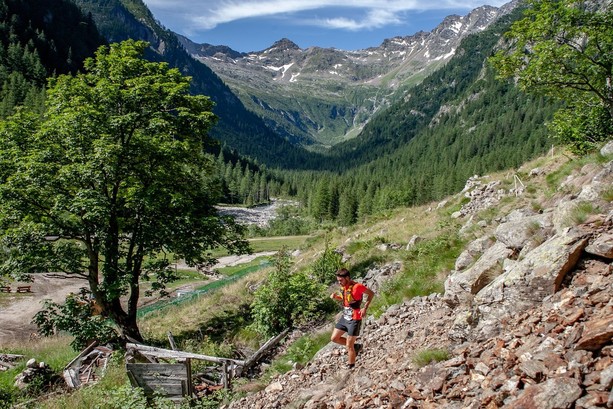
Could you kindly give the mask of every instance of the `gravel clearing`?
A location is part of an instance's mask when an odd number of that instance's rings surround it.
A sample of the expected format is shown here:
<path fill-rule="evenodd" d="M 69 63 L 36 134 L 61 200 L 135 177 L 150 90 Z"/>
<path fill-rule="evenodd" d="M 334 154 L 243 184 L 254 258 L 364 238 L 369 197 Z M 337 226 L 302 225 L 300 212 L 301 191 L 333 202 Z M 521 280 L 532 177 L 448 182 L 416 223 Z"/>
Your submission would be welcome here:
<path fill-rule="evenodd" d="M 260 227 L 266 227 L 277 215 L 277 210 L 282 207 L 288 205 L 296 206 L 299 203 L 292 201 L 272 199 L 270 204 L 251 207 L 252 208 L 223 206 L 218 207 L 219 214 L 234 216 L 239 223 L 247 225 L 252 225 L 254 224 Z"/>

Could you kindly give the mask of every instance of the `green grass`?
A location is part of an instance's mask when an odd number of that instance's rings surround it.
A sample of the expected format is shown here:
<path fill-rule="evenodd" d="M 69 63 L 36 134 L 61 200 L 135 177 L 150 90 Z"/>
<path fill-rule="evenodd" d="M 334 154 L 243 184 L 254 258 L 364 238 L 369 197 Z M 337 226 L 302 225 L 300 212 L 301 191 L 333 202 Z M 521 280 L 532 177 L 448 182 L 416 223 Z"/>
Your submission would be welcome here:
<path fill-rule="evenodd" d="M 435 293 L 443 293 L 443 281 L 447 274 L 453 267 L 456 259 L 463 248 L 463 243 L 455 234 L 445 233 L 433 239 L 420 242 L 405 255 L 403 260 L 404 270 L 385 284 L 382 290 L 374 299 L 371 308 L 372 313 L 376 317 L 383 313 L 389 306 L 399 303 L 416 296 L 423 296 Z"/>
<path fill-rule="evenodd" d="M 69 408 L 90 409 L 111 408 L 115 402 L 112 398 L 113 392 L 129 384 L 123 360 L 123 354 L 115 352 L 112 357 L 106 369 L 104 377 L 97 383 L 90 386 L 84 387 L 70 393 L 62 393 L 57 396 L 53 396 L 49 399 L 38 402 L 36 407 L 43 409 L 60 409 Z M 135 406 L 124 406 L 127 407 L 137 407 Z"/>
<path fill-rule="evenodd" d="M 225 278 L 209 282 L 196 288 L 191 292 L 180 297 L 176 298 L 165 298 L 144 307 L 139 308 L 138 315 L 141 318 L 151 313 L 159 314 L 166 309 L 196 302 L 202 297 L 228 285 L 249 274 L 264 268 L 268 267 L 269 264 L 266 258 L 259 257 L 247 264 L 243 264 L 236 266 L 220 269 L 220 271 Z"/>
<path fill-rule="evenodd" d="M 222 276 L 231 277 L 235 275 L 240 274 L 246 270 L 250 271 L 259 269 L 270 265 L 269 257 L 258 257 L 253 260 L 247 263 L 243 263 L 238 265 L 219 268 L 218 271 Z"/>
<path fill-rule="evenodd" d="M 295 363 L 303 365 L 309 362 L 318 351 L 330 342 L 330 332 L 327 331 L 318 333 L 304 335 L 290 345 L 286 352 L 273 360 L 270 367 L 266 370 L 259 382 L 267 383 L 276 376 L 287 372 L 292 369 Z"/>
<path fill-rule="evenodd" d="M 420 368 L 425 366 L 433 362 L 439 362 L 443 361 L 448 360 L 450 355 L 448 350 L 442 349 L 424 349 L 426 350 L 417 351 L 413 357 L 412 361 Z"/>
<path fill-rule="evenodd" d="M 595 161 L 595 157 L 591 156 L 585 156 L 587 157 L 576 158 L 567 162 L 563 164 L 558 168 L 554 171 L 546 175 L 546 182 L 547 186 L 551 192 L 556 192 L 559 188 L 562 182 L 572 173 L 586 164 Z"/>
<path fill-rule="evenodd" d="M 606 189 L 601 193 L 601 198 L 606 201 L 609 202 L 613 202 L 613 187 Z"/>
<path fill-rule="evenodd" d="M 184 285 L 200 282 L 208 280 L 203 274 L 197 271 L 191 270 L 177 270 L 178 279 L 166 285 L 167 289 L 172 290 L 170 289 L 175 289 Z"/>
<path fill-rule="evenodd" d="M 581 224 L 585 222 L 589 216 L 595 214 L 599 212 L 599 208 L 595 207 L 593 203 L 587 202 L 581 202 L 573 209 L 571 217 L 572 222 L 576 225 Z"/>
<path fill-rule="evenodd" d="M 71 338 L 66 336 L 56 336 L 58 337 L 45 338 L 32 342 L 24 342 L 1 348 L 0 353 L 5 353 L 23 355 L 24 358 L 15 362 L 16 366 L 9 370 L 0 372 L 0 399 L 4 395 L 13 396 L 13 399 L 22 402 L 33 398 L 27 391 L 20 391 L 14 386 L 15 376 L 22 372 L 25 368 L 26 363 L 30 358 L 34 358 L 39 362 L 44 362 L 50 366 L 55 373 L 61 373 L 63 369 L 78 353 L 70 347 Z M 0 401 L 0 407 L 3 407 L 1 403 Z"/>
<path fill-rule="evenodd" d="M 302 248 L 310 236 L 306 235 L 304 236 L 296 236 L 274 237 L 259 238 L 255 239 L 250 239 L 249 242 L 254 252 L 278 251 L 285 247 L 292 249 Z"/>

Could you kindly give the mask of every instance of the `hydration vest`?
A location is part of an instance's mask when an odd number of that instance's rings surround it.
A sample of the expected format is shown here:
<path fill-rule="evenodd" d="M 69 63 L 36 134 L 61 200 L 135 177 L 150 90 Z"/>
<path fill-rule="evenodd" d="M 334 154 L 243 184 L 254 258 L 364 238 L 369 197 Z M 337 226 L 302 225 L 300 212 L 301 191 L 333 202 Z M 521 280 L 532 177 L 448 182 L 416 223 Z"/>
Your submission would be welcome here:
<path fill-rule="evenodd" d="M 341 289 L 341 293 L 343 300 L 343 305 L 345 309 L 345 315 L 346 319 L 349 319 L 349 314 L 351 317 L 351 319 L 360 319 L 358 310 L 359 310 L 361 305 L 362 299 L 354 300 L 352 293 L 355 282 L 346 289 L 344 287 Z M 351 311 L 351 314 L 348 313 Z"/>

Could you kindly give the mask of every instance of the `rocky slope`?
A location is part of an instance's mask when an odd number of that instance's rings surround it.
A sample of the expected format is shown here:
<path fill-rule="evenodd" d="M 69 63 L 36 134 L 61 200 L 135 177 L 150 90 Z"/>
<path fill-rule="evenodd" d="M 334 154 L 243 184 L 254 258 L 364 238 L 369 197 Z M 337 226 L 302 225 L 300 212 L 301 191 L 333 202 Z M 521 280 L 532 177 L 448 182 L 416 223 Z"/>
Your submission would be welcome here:
<path fill-rule="evenodd" d="M 613 160 L 603 165 L 588 164 L 568 177 L 546 207 L 529 206 L 514 209 L 490 225 L 476 218 L 479 211 L 498 204 L 507 195 L 521 195 L 522 189 L 504 189 L 496 183 L 472 178 L 462 194 L 471 200 L 454 216 L 464 222 L 462 232 L 468 238 L 469 232 L 482 231 L 467 246 L 446 280 L 444 294 L 434 294 L 392 306 L 376 320 L 369 318 L 360 339 L 365 345 L 354 370 L 344 369 L 346 358 L 343 348 L 330 344 L 318 352 L 305 368 L 293 370 L 276 378 L 263 390 L 232 403 L 229 408 L 355 408 L 540 408 L 613 408 L 613 204 L 610 197 L 613 184 Z M 448 359 L 419 367 L 414 359 L 418 351 L 443 349 L 449 352 Z M 533 169 L 529 177 L 543 177 L 541 169 Z M 589 209 L 587 218 L 576 216 L 581 209 Z M 606 152 L 613 154 L 613 142 Z"/>
<path fill-rule="evenodd" d="M 463 16 L 451 15 L 430 32 L 419 32 L 413 35 L 386 39 L 380 46 L 354 51 L 314 47 L 302 49 L 288 39 L 282 39 L 263 51 L 240 53 L 227 47 L 193 43 L 189 39 L 179 36 L 180 41 L 191 55 L 208 66 L 227 83 L 247 107 L 267 119 L 268 125 L 297 143 L 334 144 L 355 134 L 373 113 L 390 102 L 393 93 L 400 88 L 415 84 L 452 57 L 461 40 L 469 34 L 482 31 L 502 15 L 506 14 L 516 6 L 514 1 L 500 8 L 482 6 Z"/>

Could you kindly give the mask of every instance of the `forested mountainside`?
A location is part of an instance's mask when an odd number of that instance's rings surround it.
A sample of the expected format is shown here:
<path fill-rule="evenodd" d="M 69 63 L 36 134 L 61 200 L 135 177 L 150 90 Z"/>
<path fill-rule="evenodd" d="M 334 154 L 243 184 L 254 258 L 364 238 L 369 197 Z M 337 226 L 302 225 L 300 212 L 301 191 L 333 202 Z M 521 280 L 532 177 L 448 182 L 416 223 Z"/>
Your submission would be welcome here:
<path fill-rule="evenodd" d="M 121 41 L 129 38 L 148 41 L 153 49 L 146 57 L 158 61 L 166 61 L 172 66 L 180 69 L 182 73 L 192 77 L 192 93 L 209 96 L 215 103 L 214 111 L 219 117 L 218 123 L 210 134 L 230 149 L 234 149 L 244 155 L 270 165 L 290 167 L 295 163 L 303 162 L 308 153 L 295 147 L 269 129 L 259 117 L 246 109 L 240 101 L 222 81 L 207 67 L 189 56 L 174 34 L 163 27 L 153 17 L 151 13 L 141 0 L 73 0 L 85 12 L 91 13 L 101 33 L 111 42 Z"/>
<path fill-rule="evenodd" d="M 385 39 L 380 45 L 361 50 L 349 51 L 333 48 L 310 47 L 303 50 L 287 38 L 279 40 L 265 50 L 241 53 L 224 46 L 194 43 L 183 36 L 178 37 L 190 54 L 210 67 L 224 80 L 248 108 L 263 118 L 270 127 L 289 140 L 299 144 L 318 146 L 330 146 L 356 136 L 375 112 L 388 106 L 403 95 L 405 90 L 420 82 L 431 73 L 445 64 L 453 55 L 460 41 L 468 35 L 481 31 L 515 7 L 515 1 L 499 8 L 488 6 L 478 7 L 464 16 L 454 15 L 448 16 L 430 32 L 421 31 L 414 34 Z"/>
<path fill-rule="evenodd" d="M 348 224 L 380 210 L 436 199 L 459 189 L 464 181 L 472 174 L 516 166 L 532 156 L 542 152 L 551 144 L 546 138 L 544 123 L 551 115 L 554 106 L 546 100 L 528 97 L 517 90 L 513 84 L 497 81 L 486 60 L 496 48 L 502 34 L 521 13 L 516 9 L 481 32 L 466 37 L 457 48 L 455 55 L 449 62 L 407 93 L 403 99 L 375 115 L 357 138 L 337 145 L 324 154 L 307 153 L 275 134 L 253 113 L 248 111 L 234 94 L 209 68 L 190 57 L 174 34 L 160 26 L 140 0 L 75 0 L 90 21 L 94 21 L 108 41 L 119 41 L 130 38 L 147 40 L 152 47 L 147 58 L 168 62 L 193 78 L 193 93 L 209 95 L 216 103 L 215 111 L 220 119 L 211 134 L 234 153 L 219 156 L 221 164 L 232 156 L 231 162 L 220 166 L 226 202 L 252 204 L 265 200 L 271 195 L 297 195 L 309 214 L 317 220 L 330 220 Z M 84 34 L 69 37 L 74 41 L 87 41 L 90 46 L 103 41 L 95 31 L 91 39 Z M 265 175 L 258 165 L 244 161 L 237 154 L 250 157 L 269 168 Z M 49 72 L 64 72 L 57 67 L 40 71 L 38 85 Z M 45 15 L 43 5 L 34 8 L 41 15 Z M 42 89 L 37 87 L 38 100 L 42 102 Z M 74 57 L 75 68 L 83 63 Z M 56 32 L 65 33 L 69 24 Z M 66 5 L 66 10 L 77 10 Z"/>
<path fill-rule="evenodd" d="M 548 139 L 545 124 L 553 115 L 556 105 L 545 99 L 526 95 L 518 90 L 512 82 L 498 80 L 487 61 L 503 33 L 517 16 L 517 12 L 492 25 L 487 31 L 467 37 L 462 43 L 453 60 L 415 87 L 403 102 L 396 104 L 373 118 L 358 138 L 334 147 L 329 151 L 332 158 L 324 166 L 330 171 L 324 175 L 319 172 L 296 172 L 290 178 L 304 203 L 308 203 L 310 214 L 318 219 L 339 221 L 344 224 L 350 224 L 363 217 L 381 210 L 433 200 L 459 190 L 471 175 L 515 167 L 552 147 L 552 141 Z"/>
<path fill-rule="evenodd" d="M 456 139 L 467 138 L 473 142 L 475 130 L 479 133 L 489 128 L 488 134 L 493 137 L 499 129 L 498 123 L 509 111 L 509 99 L 516 100 L 522 106 L 514 109 L 523 111 L 526 116 L 543 110 L 542 104 L 524 96 L 517 92 L 511 83 L 498 82 L 487 60 L 495 51 L 502 34 L 507 31 L 513 21 L 520 17 L 522 10 L 517 9 L 510 14 L 503 17 L 484 32 L 471 35 L 464 39 L 450 62 L 427 78 L 419 85 L 410 90 L 403 100 L 375 116 L 364 129 L 359 138 L 337 145 L 331 150 L 332 155 L 346 159 L 355 165 L 369 162 L 384 155 L 389 154 L 404 146 L 411 140 L 427 131 L 436 139 L 441 129 L 448 128 L 448 121 L 463 116 L 462 123 L 474 122 L 471 126 L 457 128 Z M 505 133 L 510 136 L 516 130 L 515 126 L 529 127 L 521 116 L 513 125 L 506 126 Z M 531 126 L 538 128 L 543 123 L 534 121 Z M 480 129 L 470 129 L 473 124 Z M 496 145 L 492 143 L 490 148 L 496 149 Z M 487 122 L 494 126 L 484 127 Z"/>
<path fill-rule="evenodd" d="M 86 16 L 70 0 L 46 0 L 43 5 L 27 0 L 0 0 L 0 118 L 4 118 L 14 112 L 15 105 L 25 105 L 41 109 L 44 98 L 44 86 L 48 77 L 59 74 L 73 73 L 81 68 L 85 58 L 93 55 L 95 50 L 104 42 L 90 16 Z"/>

